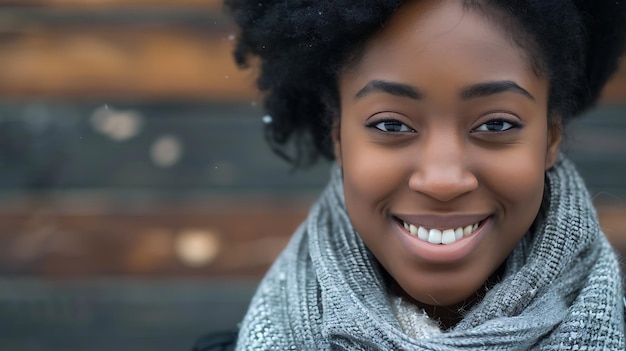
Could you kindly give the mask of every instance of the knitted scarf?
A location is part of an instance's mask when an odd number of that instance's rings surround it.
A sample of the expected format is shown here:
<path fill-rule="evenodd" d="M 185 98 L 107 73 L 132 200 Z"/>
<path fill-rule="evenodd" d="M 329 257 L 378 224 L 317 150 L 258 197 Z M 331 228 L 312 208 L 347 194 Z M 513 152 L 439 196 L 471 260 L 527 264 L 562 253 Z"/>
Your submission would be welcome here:
<path fill-rule="evenodd" d="M 351 225 L 345 208 L 341 171 L 335 166 L 329 184 L 287 246 L 262 281 L 240 328 L 237 350 L 528 350 L 624 350 L 624 316 L 621 281 L 616 257 L 601 231 L 587 190 L 572 164 L 562 156 L 547 174 L 545 201 L 535 224 L 509 255 L 503 278 L 473 306 L 456 326 L 444 332 L 419 309 L 406 307 L 391 298 L 380 267 Z"/>

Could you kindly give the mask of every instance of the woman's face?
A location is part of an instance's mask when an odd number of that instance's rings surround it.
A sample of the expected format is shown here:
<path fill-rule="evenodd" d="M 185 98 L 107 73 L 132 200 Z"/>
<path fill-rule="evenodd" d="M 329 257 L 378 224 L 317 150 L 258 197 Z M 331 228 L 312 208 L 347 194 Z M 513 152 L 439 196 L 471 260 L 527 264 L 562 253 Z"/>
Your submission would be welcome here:
<path fill-rule="evenodd" d="M 340 122 L 334 136 L 336 157 L 343 169 L 346 205 L 353 224 L 367 246 L 404 291 L 414 299 L 429 305 L 452 305 L 472 296 L 502 263 L 532 224 L 540 208 L 544 186 L 544 172 L 555 162 L 560 136 L 558 131 L 550 133 L 547 119 L 548 81 L 534 74 L 523 51 L 511 43 L 501 31 L 478 13 L 464 11 L 458 2 L 421 1 L 404 4 L 387 25 L 368 42 L 361 59 L 339 77 L 341 104 Z"/>

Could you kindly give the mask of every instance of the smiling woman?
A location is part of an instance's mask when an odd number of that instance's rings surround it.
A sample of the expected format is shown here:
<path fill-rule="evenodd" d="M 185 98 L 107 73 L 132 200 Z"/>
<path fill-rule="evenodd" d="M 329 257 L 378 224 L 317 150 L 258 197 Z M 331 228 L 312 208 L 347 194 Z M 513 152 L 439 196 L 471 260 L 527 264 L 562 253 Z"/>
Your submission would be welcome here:
<path fill-rule="evenodd" d="M 621 279 L 617 259 L 599 228 L 591 200 L 573 165 L 558 151 L 564 124 L 596 101 L 599 91 L 615 68 L 625 38 L 626 4 L 619 1 L 366 1 L 289 1 L 265 3 L 232 0 L 226 2 L 242 30 L 235 55 L 242 66 L 251 54 L 261 57 L 260 90 L 267 92 L 265 105 L 273 120 L 268 126 L 268 139 L 281 156 L 288 157 L 281 147 L 295 135 L 299 153 L 290 159 L 300 166 L 320 155 L 336 160 L 328 187 L 261 284 L 239 331 L 238 350 L 290 349 L 393 350 L 499 349 L 624 350 L 624 320 Z"/>
<path fill-rule="evenodd" d="M 341 120 L 335 134 L 335 152 L 337 161 L 342 169 L 346 207 L 354 227 L 373 254 L 398 285 L 400 292 L 424 307 L 473 303 L 481 286 L 493 275 L 536 218 L 543 196 L 544 172 L 555 163 L 560 137 L 558 128 L 550 135 L 547 118 L 548 80 L 529 70 L 523 51 L 509 42 L 499 29 L 484 21 L 482 14 L 466 12 L 459 3 L 414 2 L 407 4 L 393 16 L 387 26 L 367 42 L 363 58 L 347 69 L 339 78 Z M 439 320 L 448 328 L 461 317 L 456 313 L 451 320 Z M 464 227 L 471 227 L 466 235 L 461 233 Z"/>

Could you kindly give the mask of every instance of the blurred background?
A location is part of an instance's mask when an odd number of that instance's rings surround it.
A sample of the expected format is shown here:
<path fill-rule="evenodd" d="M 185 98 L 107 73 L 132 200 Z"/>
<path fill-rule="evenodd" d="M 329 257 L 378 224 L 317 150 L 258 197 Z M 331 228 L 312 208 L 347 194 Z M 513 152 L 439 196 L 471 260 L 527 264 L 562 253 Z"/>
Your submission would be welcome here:
<path fill-rule="evenodd" d="M 0 350 L 189 350 L 197 337 L 209 332 L 236 328 L 260 277 L 287 242 L 327 179 L 327 163 L 305 171 L 293 172 L 288 165 L 272 154 L 263 141 L 261 100 L 253 88 L 254 72 L 237 70 L 230 56 L 237 31 L 216 0 L 0 0 Z M 606 88 L 600 106 L 571 125 L 564 148 L 577 163 L 593 193 L 604 230 L 618 251 L 626 253 L 626 63 Z"/>

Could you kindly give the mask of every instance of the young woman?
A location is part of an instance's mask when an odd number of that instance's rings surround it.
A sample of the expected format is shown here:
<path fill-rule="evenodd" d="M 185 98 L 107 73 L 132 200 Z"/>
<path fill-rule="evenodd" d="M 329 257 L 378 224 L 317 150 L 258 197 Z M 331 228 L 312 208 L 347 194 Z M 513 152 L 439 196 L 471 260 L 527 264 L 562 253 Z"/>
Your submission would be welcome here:
<path fill-rule="evenodd" d="M 319 155 L 337 160 L 328 187 L 261 283 L 241 326 L 237 343 L 238 350 L 488 350 L 624 350 L 624 317 L 621 280 L 617 258 L 600 230 L 590 198 L 573 165 L 558 151 L 565 123 L 595 102 L 604 83 L 615 68 L 624 42 L 625 2 L 620 0 L 502 0 L 254 1 L 226 0 L 226 5 L 242 29 L 235 55 L 239 64 L 260 63 L 259 87 L 265 94 L 265 106 L 272 119 L 267 132 L 274 149 L 286 156 L 281 146 L 293 139 L 299 152 L 292 159 L 298 166 L 313 161 Z"/>

